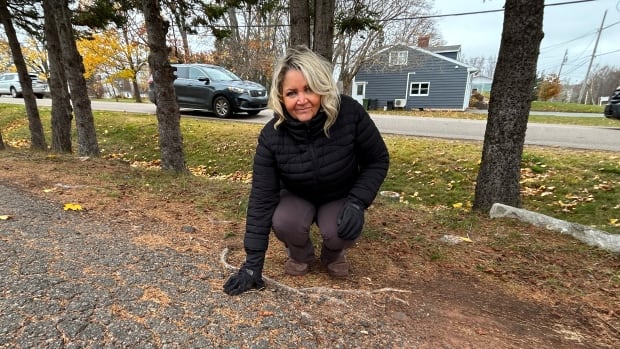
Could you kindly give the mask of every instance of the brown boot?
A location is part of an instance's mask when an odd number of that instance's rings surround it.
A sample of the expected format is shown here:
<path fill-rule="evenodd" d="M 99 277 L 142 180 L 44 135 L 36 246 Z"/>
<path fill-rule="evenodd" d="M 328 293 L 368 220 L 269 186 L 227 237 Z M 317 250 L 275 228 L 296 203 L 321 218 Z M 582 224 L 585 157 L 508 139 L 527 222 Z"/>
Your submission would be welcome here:
<path fill-rule="evenodd" d="M 350 266 L 348 262 L 345 257 L 344 252 L 338 257 L 338 259 L 326 265 L 327 270 L 329 275 L 333 277 L 337 277 L 340 278 L 349 276 L 349 268 Z"/>
<path fill-rule="evenodd" d="M 309 269 L 309 264 L 305 263 L 298 262 L 290 258 L 285 262 L 284 266 L 284 270 L 285 274 L 291 275 L 294 276 L 301 276 L 307 274 Z"/>

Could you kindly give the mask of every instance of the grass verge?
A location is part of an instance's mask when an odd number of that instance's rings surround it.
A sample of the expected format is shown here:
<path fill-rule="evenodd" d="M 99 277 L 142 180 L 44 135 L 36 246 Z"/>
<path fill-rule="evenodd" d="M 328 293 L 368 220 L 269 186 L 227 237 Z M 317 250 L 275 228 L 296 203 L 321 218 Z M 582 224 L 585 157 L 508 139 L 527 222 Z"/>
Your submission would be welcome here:
<path fill-rule="evenodd" d="M 620 179 L 620 155 L 616 152 L 569 150 L 526 146 L 523 154 L 521 179 L 524 208 L 565 220 L 590 226 L 616 234 L 620 233 L 620 208 L 618 183 Z M 451 140 L 440 140 L 391 135 L 384 136 L 391 155 L 390 169 L 382 190 L 400 193 L 399 205 L 407 209 L 423 208 L 447 216 L 470 212 L 482 143 Z M 181 123 L 187 164 L 194 175 L 229 183 L 243 183 L 236 187 L 222 184 L 220 188 L 224 195 L 211 203 L 227 211 L 244 204 L 247 185 L 250 181 L 252 158 L 257 136 L 262 126 L 228 121 L 182 119 Z M 157 122 L 153 115 L 131 114 L 100 111 L 94 115 L 102 158 L 121 160 L 141 169 L 158 169 L 160 155 L 158 147 Z M 29 131 L 23 107 L 0 105 L 0 126 L 6 143 L 15 148 L 29 148 Z M 182 180 L 172 187 L 167 176 L 148 173 L 150 187 L 182 190 Z M 49 109 L 41 108 L 44 129 L 50 130 Z M 49 130 L 46 137 L 50 138 Z"/>

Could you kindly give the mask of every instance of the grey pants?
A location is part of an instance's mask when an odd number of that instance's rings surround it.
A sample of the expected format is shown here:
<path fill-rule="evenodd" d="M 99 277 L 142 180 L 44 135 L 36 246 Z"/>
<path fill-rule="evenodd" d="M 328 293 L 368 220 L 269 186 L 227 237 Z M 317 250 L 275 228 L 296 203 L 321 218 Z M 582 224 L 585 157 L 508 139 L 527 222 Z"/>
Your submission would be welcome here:
<path fill-rule="evenodd" d="M 310 226 L 316 222 L 323 240 L 321 251 L 321 260 L 325 265 L 337 260 L 344 250 L 353 246 L 356 241 L 350 240 L 343 240 L 337 236 L 337 219 L 346 199 L 341 199 L 324 204 L 320 206 L 316 206 L 308 201 L 287 191 L 282 191 L 280 201 L 274 213 L 272 220 L 272 226 L 276 236 L 288 249 L 289 257 L 299 262 L 306 263 L 312 263 L 315 257 L 314 250 L 310 237 Z"/>

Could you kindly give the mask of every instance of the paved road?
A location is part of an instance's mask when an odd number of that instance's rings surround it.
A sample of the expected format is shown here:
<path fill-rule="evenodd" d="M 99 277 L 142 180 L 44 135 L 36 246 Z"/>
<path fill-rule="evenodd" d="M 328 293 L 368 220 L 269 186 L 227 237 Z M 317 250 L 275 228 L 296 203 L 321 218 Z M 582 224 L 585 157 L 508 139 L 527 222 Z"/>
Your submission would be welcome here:
<path fill-rule="evenodd" d="M 526 135 L 525 144 L 532 145 L 551 146 L 567 148 L 598 150 L 620 151 L 620 120 L 617 127 L 603 127 L 562 125 L 529 123 Z M 487 121 L 444 118 L 434 118 L 388 115 L 376 115 L 370 114 L 382 133 L 398 134 L 428 137 L 483 141 Z M 146 113 L 155 113 L 155 106 L 149 102 L 141 104 L 93 101 L 92 109 Z M 234 119 L 244 122 L 264 123 L 271 117 L 268 109 L 255 116 L 239 116 Z M 14 99 L 5 97 L 0 99 L 0 103 L 23 103 L 23 99 Z M 581 113 L 575 114 L 561 113 L 566 116 L 572 115 L 594 117 L 603 117 L 602 115 Z M 208 117 L 209 114 L 202 113 L 184 113 L 185 116 Z M 51 100 L 47 99 L 38 100 L 39 105 L 46 106 L 51 105 Z M 536 115 L 549 115 L 544 112 L 531 112 Z"/>

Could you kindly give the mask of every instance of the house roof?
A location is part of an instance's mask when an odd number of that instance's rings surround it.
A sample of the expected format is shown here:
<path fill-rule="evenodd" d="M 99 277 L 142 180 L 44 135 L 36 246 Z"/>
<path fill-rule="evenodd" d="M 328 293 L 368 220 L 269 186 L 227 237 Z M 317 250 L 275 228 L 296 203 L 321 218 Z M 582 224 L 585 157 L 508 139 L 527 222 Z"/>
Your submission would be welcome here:
<path fill-rule="evenodd" d="M 456 52 L 460 52 L 461 48 L 461 45 L 447 45 L 445 46 L 431 46 L 424 48 L 429 51 L 437 53 Z"/>
<path fill-rule="evenodd" d="M 386 47 L 378 51 L 377 53 L 380 53 L 391 50 L 397 47 L 406 47 L 409 49 L 415 50 L 447 61 L 466 68 L 470 73 L 474 73 L 478 71 L 478 68 L 460 61 L 450 58 L 438 53 L 452 52 L 456 52 L 460 51 L 460 45 L 440 46 L 422 48 L 417 46 L 410 45 L 404 44 L 395 45 Z"/>

